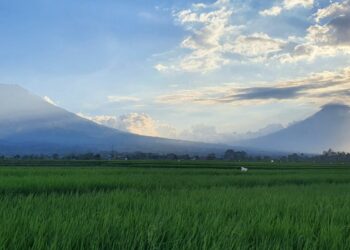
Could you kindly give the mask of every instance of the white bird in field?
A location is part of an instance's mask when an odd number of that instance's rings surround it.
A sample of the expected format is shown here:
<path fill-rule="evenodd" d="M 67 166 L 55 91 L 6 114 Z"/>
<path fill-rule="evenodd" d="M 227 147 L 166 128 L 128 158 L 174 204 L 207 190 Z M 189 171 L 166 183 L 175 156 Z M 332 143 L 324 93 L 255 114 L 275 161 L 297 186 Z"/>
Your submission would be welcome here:
<path fill-rule="evenodd" d="M 241 168 L 241 172 L 248 172 L 248 168 L 242 167 Z"/>

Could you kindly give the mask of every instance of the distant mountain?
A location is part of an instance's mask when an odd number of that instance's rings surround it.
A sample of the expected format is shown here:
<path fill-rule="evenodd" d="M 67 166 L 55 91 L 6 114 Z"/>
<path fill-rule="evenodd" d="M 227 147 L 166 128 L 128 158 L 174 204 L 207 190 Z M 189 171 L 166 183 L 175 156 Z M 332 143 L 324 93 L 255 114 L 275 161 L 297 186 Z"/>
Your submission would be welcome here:
<path fill-rule="evenodd" d="M 283 125 L 279 124 L 270 124 L 256 131 L 252 132 L 251 131 L 243 134 L 237 134 L 237 140 L 240 140 L 251 139 L 267 135 L 281 130 L 284 128 Z"/>
<path fill-rule="evenodd" d="M 341 151 L 350 151 L 350 107 L 342 104 L 330 104 L 322 107 L 320 111 L 305 120 L 298 122 L 286 128 L 265 136 L 241 142 L 240 145 L 249 147 L 260 148 L 266 150 L 281 151 L 288 152 L 319 153 L 330 148 Z"/>
<path fill-rule="evenodd" d="M 222 145 L 200 143 L 141 136 L 106 127 L 80 117 L 54 105 L 16 85 L 8 85 L 0 84 L 0 154 L 38 154 L 84 152 L 93 151 L 115 150 L 122 152 L 132 152 L 137 151 L 161 153 L 195 153 L 202 154 L 210 152 L 222 152 L 226 147 Z"/>

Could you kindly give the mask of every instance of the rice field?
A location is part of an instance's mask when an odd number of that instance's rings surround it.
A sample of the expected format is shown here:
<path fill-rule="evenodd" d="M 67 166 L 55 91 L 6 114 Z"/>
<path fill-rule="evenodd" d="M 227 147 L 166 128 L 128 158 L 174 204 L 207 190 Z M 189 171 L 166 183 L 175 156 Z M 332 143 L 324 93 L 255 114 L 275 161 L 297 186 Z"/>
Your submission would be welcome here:
<path fill-rule="evenodd" d="M 102 164 L 94 162 L 2 162 L 0 169 L 0 249 L 350 249 L 350 166 L 291 164 L 272 165 L 267 163 L 253 164 L 243 164 L 250 170 L 245 173 L 240 172 L 238 163 L 220 162 L 161 162 L 142 161 L 138 162 L 111 162 Z"/>

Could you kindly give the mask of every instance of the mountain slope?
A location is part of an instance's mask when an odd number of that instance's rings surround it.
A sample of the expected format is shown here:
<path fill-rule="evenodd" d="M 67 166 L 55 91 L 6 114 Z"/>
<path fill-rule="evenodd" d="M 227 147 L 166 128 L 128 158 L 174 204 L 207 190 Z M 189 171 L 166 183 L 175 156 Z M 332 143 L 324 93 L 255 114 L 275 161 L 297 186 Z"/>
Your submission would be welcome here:
<path fill-rule="evenodd" d="M 49 103 L 37 96 L 16 85 L 8 85 L 0 84 L 0 154 L 17 154 L 63 153 L 97 151 L 110 150 L 112 149 L 123 152 L 132 152 L 137 151 L 167 153 L 167 152 L 182 153 L 197 153 L 218 152 L 223 150 L 224 146 L 218 145 L 172 140 L 136 135 L 105 127 L 85 119 Z"/>
<path fill-rule="evenodd" d="M 346 151 L 350 151 L 350 109 L 348 106 L 340 104 L 330 104 L 323 107 L 319 112 L 304 120 L 272 134 L 246 141 L 241 143 L 241 145 L 254 147 L 257 148 L 262 148 L 266 150 L 275 150 L 289 152 L 320 153 L 324 150 L 331 148 L 335 150 Z"/>

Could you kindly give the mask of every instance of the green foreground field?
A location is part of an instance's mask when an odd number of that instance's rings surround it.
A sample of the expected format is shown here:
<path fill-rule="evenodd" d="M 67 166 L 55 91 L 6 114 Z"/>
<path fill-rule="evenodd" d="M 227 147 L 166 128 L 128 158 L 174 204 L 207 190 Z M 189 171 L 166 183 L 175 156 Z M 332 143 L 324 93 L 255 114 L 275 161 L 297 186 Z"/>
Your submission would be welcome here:
<path fill-rule="evenodd" d="M 350 166 L 314 165 L 293 164 L 287 165 L 260 164 L 248 163 L 250 170 L 246 173 L 240 173 L 238 164 L 223 162 L 117 162 L 101 164 L 96 162 L 26 163 L 2 162 L 0 170 L 0 249 L 7 249 L 350 249 Z"/>

